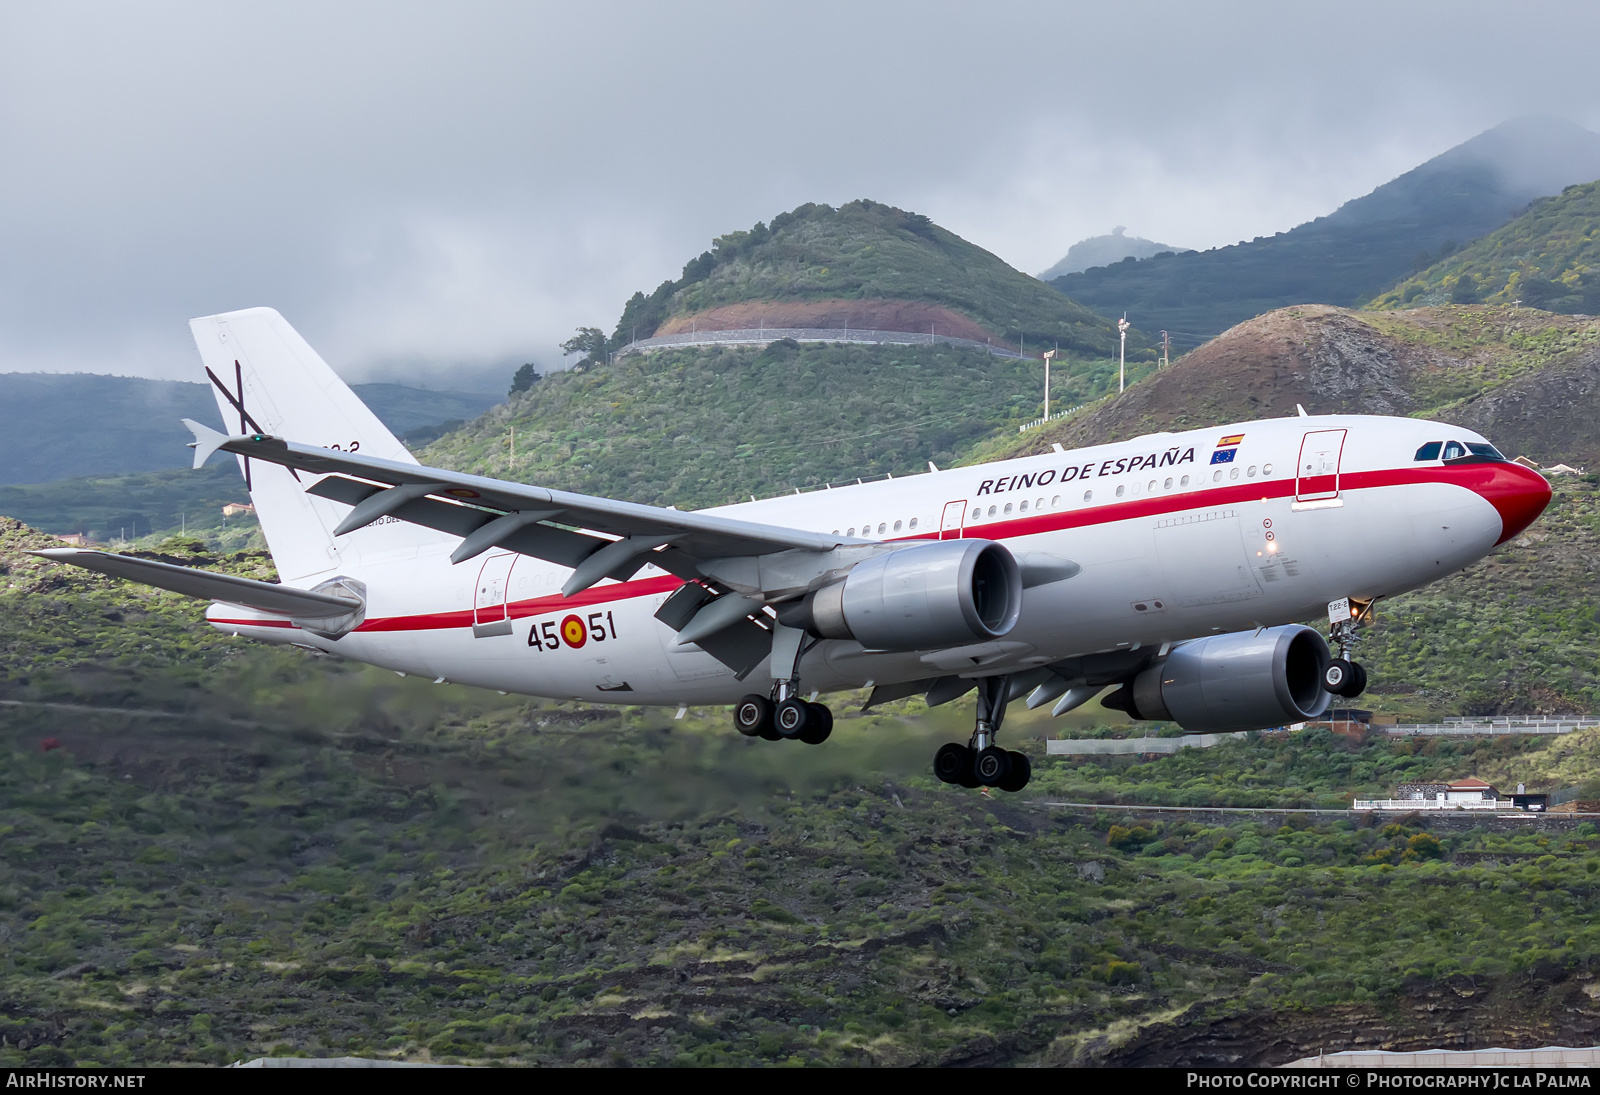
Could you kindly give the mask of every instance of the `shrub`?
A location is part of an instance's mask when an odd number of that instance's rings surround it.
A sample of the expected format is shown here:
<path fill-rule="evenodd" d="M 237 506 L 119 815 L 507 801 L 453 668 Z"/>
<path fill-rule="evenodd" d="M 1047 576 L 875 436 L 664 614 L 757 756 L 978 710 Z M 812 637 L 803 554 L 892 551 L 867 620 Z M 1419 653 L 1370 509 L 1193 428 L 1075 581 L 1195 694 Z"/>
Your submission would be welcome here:
<path fill-rule="evenodd" d="M 1140 826 L 1130 828 L 1119 825 L 1112 825 L 1107 836 L 1107 845 L 1118 850 L 1136 850 L 1154 839 L 1154 834 L 1147 828 Z"/>

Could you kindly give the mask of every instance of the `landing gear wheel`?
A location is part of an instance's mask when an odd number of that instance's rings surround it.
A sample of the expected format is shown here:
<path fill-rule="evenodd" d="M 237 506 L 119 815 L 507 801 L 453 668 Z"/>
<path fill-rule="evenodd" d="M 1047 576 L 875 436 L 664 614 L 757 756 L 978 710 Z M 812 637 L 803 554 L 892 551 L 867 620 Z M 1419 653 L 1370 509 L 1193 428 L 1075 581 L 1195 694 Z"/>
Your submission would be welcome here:
<path fill-rule="evenodd" d="M 935 755 L 933 766 L 936 777 L 945 784 L 963 784 L 963 778 L 971 776 L 972 752 L 968 747 L 955 743 L 948 743 L 940 748 Z"/>
<path fill-rule="evenodd" d="M 1336 658 L 1331 661 L 1325 670 L 1323 676 L 1323 685 L 1328 692 L 1338 695 L 1347 695 L 1345 690 L 1354 678 L 1354 667 L 1351 662 L 1343 658 Z"/>
<path fill-rule="evenodd" d="M 773 719 L 776 732 L 780 737 L 788 739 L 802 738 L 814 719 L 809 704 L 800 698 L 793 696 L 779 703 L 775 708 Z"/>
<path fill-rule="evenodd" d="M 770 732 L 773 724 L 773 705 L 767 697 L 756 694 L 748 694 L 739 701 L 734 710 L 734 724 L 741 734 L 749 737 L 766 736 L 766 732 Z"/>
<path fill-rule="evenodd" d="M 1031 763 L 1025 754 L 1015 751 L 1010 751 L 1008 755 L 1011 765 L 1009 774 L 996 785 L 1000 790 L 1013 793 L 1021 790 L 1027 785 L 1031 778 Z"/>
<path fill-rule="evenodd" d="M 1366 669 L 1359 663 L 1351 663 L 1354 671 L 1353 680 L 1348 683 L 1347 690 L 1340 694 L 1350 698 L 1361 695 L 1366 689 L 1368 681 Z"/>
<path fill-rule="evenodd" d="M 833 717 L 830 709 L 823 704 L 808 702 L 807 706 L 811 715 L 807 727 L 799 734 L 799 739 L 807 744 L 818 745 L 826 741 L 830 735 L 833 727 Z"/>
<path fill-rule="evenodd" d="M 1011 754 L 995 746 L 991 746 L 980 751 L 973 760 L 973 774 L 979 782 L 989 786 L 1000 787 L 1010 774 L 1012 767 Z"/>

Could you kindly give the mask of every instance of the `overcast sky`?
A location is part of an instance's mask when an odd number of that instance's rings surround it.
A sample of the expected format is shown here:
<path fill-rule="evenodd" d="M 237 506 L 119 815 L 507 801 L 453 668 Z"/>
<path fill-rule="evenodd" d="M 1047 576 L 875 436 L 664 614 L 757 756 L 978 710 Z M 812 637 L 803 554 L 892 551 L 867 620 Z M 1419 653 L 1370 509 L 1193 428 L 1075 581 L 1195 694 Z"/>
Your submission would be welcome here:
<path fill-rule="evenodd" d="M 293 4 L 0 4 L 0 371 L 79 370 L 194 379 L 200 368 L 185 323 L 192 316 L 262 304 L 277 307 L 347 378 L 429 378 L 440 387 L 527 360 L 559 364 L 558 342 L 580 324 L 612 328 L 627 295 L 675 276 L 712 238 L 803 203 L 871 198 L 921 212 L 1030 273 L 1048 267 L 1076 240 L 1126 224 L 1132 234 L 1202 248 L 1293 227 L 1511 116 L 1551 112 L 1600 131 L 1600 84 L 1592 71 L 1600 5 L 1573 3 L 1036 3 L 569 3 Z"/>

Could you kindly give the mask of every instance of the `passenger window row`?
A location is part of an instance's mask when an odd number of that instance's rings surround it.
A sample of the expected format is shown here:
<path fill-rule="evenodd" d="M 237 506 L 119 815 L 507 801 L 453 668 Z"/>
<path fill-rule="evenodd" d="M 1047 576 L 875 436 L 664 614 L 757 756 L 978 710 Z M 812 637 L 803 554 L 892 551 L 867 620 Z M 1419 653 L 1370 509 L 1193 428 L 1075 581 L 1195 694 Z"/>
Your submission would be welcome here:
<path fill-rule="evenodd" d="M 1017 503 L 992 504 L 987 507 L 977 506 L 972 509 L 968 520 L 973 521 L 1029 513 L 1031 507 L 1034 512 L 1041 512 L 1047 508 L 1044 497 L 1040 497 L 1031 503 L 1024 499 Z M 1143 493 L 1153 494 L 1174 489 L 1187 489 L 1191 484 L 1191 476 L 1184 475 L 1178 478 L 1152 479 L 1146 484 L 1120 484 L 1115 489 L 1115 497 L 1122 498 L 1130 491 L 1136 497 Z M 1227 470 L 1228 478 L 1236 480 L 1242 476 L 1254 478 L 1259 474 L 1264 477 L 1272 475 L 1273 465 L 1269 463 L 1258 468 L 1254 464 L 1245 469 L 1235 466 Z M 892 523 L 880 522 L 876 525 L 876 535 L 884 535 L 900 532 L 904 526 L 913 531 L 918 528 L 918 518 L 911 518 L 908 523 L 897 520 Z M 873 524 L 869 522 L 860 526 L 860 534 L 867 537 L 874 534 Z M 1055 509 L 1062 505 L 1062 496 L 1058 494 L 1050 498 L 1048 508 Z M 1212 472 L 1212 482 L 1221 482 L 1225 469 L 1218 468 Z M 1086 490 L 1081 501 L 1088 503 L 1093 501 L 1093 490 Z M 843 534 L 854 537 L 857 533 L 857 529 L 851 526 Z M 1204 482 L 1203 475 L 1193 481 L 1197 486 Z M 841 530 L 835 529 L 831 534 L 839 535 Z M 1419 451 L 1418 460 L 1424 458 Z"/>
<path fill-rule="evenodd" d="M 908 522 L 901 520 L 892 521 L 892 529 L 889 522 L 879 522 L 876 527 L 876 534 L 881 535 L 886 535 L 892 532 L 897 533 L 907 527 L 911 530 L 917 530 L 919 522 L 917 518 L 910 518 Z M 873 536 L 873 526 L 870 521 L 860 526 L 860 536 Z M 854 537 L 858 534 L 856 527 L 851 527 L 843 535 Z M 840 530 L 834 529 L 831 534 L 840 535 Z"/>

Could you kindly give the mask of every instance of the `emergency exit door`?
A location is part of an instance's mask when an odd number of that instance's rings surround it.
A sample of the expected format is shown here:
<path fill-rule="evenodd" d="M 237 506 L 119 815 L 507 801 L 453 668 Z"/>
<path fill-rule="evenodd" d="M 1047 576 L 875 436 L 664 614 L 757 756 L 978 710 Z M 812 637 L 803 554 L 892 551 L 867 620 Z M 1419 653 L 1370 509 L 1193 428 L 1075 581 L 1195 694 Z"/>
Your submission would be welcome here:
<path fill-rule="evenodd" d="M 1337 498 L 1340 491 L 1339 479 L 1341 458 L 1347 430 L 1309 431 L 1303 438 L 1297 469 L 1296 501 L 1311 501 Z"/>
<path fill-rule="evenodd" d="M 946 503 L 942 516 L 939 536 L 940 540 L 962 538 L 963 532 L 967 500 L 959 500 Z"/>
<path fill-rule="evenodd" d="M 476 638 L 512 634 L 512 624 L 507 609 L 511 572 L 518 557 L 514 552 L 490 555 L 481 568 L 474 599 L 474 616 L 473 633 Z"/>

